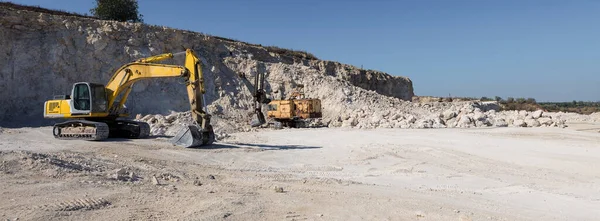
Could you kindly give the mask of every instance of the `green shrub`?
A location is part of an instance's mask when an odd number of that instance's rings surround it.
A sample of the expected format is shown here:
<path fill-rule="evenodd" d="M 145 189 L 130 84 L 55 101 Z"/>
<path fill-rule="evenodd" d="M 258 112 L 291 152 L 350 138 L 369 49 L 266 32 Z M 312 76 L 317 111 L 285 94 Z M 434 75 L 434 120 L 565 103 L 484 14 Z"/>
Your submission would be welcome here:
<path fill-rule="evenodd" d="M 137 0 L 96 0 L 96 7 L 89 10 L 91 14 L 100 19 L 107 20 L 114 20 L 124 22 L 143 22 L 142 15 L 138 13 L 138 4 Z"/>

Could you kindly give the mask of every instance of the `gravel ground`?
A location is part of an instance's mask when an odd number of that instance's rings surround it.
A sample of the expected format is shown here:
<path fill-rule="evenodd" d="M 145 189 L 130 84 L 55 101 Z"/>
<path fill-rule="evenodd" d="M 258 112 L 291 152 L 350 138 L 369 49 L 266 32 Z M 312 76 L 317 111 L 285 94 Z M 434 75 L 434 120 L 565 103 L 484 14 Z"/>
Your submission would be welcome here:
<path fill-rule="evenodd" d="M 598 220 L 600 216 L 600 174 L 595 168 L 600 168 L 600 124 L 579 125 L 567 128 L 517 128 L 379 129 L 332 128 L 267 130 L 232 134 L 212 147 L 203 149 L 184 149 L 170 145 L 163 136 L 140 140 L 111 140 L 103 142 L 63 141 L 52 139 L 50 128 L 5 129 L 0 135 L 0 181 L 0 218 L 26 220 L 166 220 L 179 219 L 210 220 L 501 220 Z"/>

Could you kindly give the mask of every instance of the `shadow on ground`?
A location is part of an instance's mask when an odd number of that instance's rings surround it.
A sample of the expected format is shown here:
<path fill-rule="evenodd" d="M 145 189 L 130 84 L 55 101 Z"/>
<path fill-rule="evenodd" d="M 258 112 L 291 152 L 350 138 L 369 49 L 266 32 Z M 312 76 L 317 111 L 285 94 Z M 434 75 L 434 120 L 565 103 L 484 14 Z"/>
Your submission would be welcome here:
<path fill-rule="evenodd" d="M 258 144 L 236 143 L 229 144 L 219 143 L 215 143 L 211 145 L 203 147 L 195 148 L 196 149 L 224 149 L 245 148 L 251 148 L 267 150 L 283 150 L 304 149 L 314 149 L 323 148 L 321 147 L 315 146 L 293 145 L 276 145 Z"/>

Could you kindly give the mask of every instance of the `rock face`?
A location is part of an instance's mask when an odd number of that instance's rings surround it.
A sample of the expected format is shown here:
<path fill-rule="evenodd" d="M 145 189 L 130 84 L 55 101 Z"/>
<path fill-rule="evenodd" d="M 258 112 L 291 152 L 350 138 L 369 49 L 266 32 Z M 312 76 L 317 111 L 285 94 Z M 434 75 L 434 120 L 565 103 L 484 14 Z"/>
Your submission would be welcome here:
<path fill-rule="evenodd" d="M 136 59 L 169 52 L 180 52 L 185 47 L 194 49 L 201 58 L 207 86 L 206 100 L 209 107 L 217 111 L 216 115 L 230 115 L 231 119 L 237 119 L 233 109 L 247 111 L 251 108 L 252 95 L 238 74 L 246 74 L 251 80 L 257 72 L 267 72 L 267 90 L 279 92 L 273 96 L 286 96 L 298 84 L 305 84 L 307 96 L 328 100 L 330 95 L 316 92 L 323 87 L 345 84 L 403 100 L 410 100 L 414 94 L 411 80 L 405 77 L 397 77 L 381 72 L 360 69 L 353 66 L 329 61 L 318 60 L 305 53 L 255 45 L 193 32 L 140 24 L 97 20 L 81 17 L 49 14 L 15 9 L 0 3 L 0 82 L 0 121 L 0 125 L 9 122 L 40 122 L 43 117 L 43 103 L 54 95 L 69 94 L 73 83 L 84 81 L 105 84 L 117 68 Z M 171 111 L 185 111 L 189 109 L 185 88 L 179 79 L 155 79 L 137 82 L 127 104 L 133 113 L 168 115 Z M 183 59 L 179 58 L 168 63 L 183 64 Z"/>

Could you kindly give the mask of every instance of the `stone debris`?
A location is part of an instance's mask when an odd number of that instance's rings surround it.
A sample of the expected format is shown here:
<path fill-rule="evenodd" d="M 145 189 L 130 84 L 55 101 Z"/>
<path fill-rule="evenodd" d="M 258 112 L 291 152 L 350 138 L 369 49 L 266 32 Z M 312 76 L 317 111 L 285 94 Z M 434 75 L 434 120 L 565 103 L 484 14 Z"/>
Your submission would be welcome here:
<path fill-rule="evenodd" d="M 275 186 L 274 189 L 275 192 L 279 193 L 283 193 L 284 191 L 283 187 L 281 187 Z"/>
<path fill-rule="evenodd" d="M 172 173 L 161 173 L 158 177 L 158 178 L 163 180 L 165 181 L 174 182 L 178 182 L 182 179 L 179 176 L 171 174 Z"/>
<path fill-rule="evenodd" d="M 157 176 L 152 176 L 151 180 L 154 186 L 155 185 L 160 185 L 160 183 L 156 177 Z"/>
<path fill-rule="evenodd" d="M 111 178 L 116 180 L 123 181 L 135 181 L 136 179 L 135 173 L 124 168 L 123 168 L 115 170 L 112 174 L 111 177 Z"/>
<path fill-rule="evenodd" d="M 540 110 L 531 112 L 527 111 L 499 111 L 499 106 L 495 103 L 489 103 L 470 101 L 463 102 L 433 103 L 413 103 L 403 101 L 377 94 L 367 94 L 369 96 L 352 98 L 356 103 L 365 103 L 353 109 L 351 105 L 329 103 L 333 106 L 324 106 L 324 110 L 332 109 L 341 111 L 327 111 L 322 119 L 309 120 L 309 127 L 336 127 L 365 129 L 386 128 L 420 129 L 427 128 L 464 128 L 487 127 L 556 127 L 563 128 L 567 126 L 567 122 L 561 114 L 544 112 Z M 139 120 L 151 124 L 151 135 L 162 135 L 173 136 L 182 125 L 192 122 L 189 112 L 173 112 L 169 115 L 146 115 Z M 243 125 L 237 125 L 229 128 L 215 128 L 215 130 L 234 132 L 241 132 L 250 130 Z M 215 131 L 217 140 L 221 140 L 230 137 L 228 133 Z"/>

